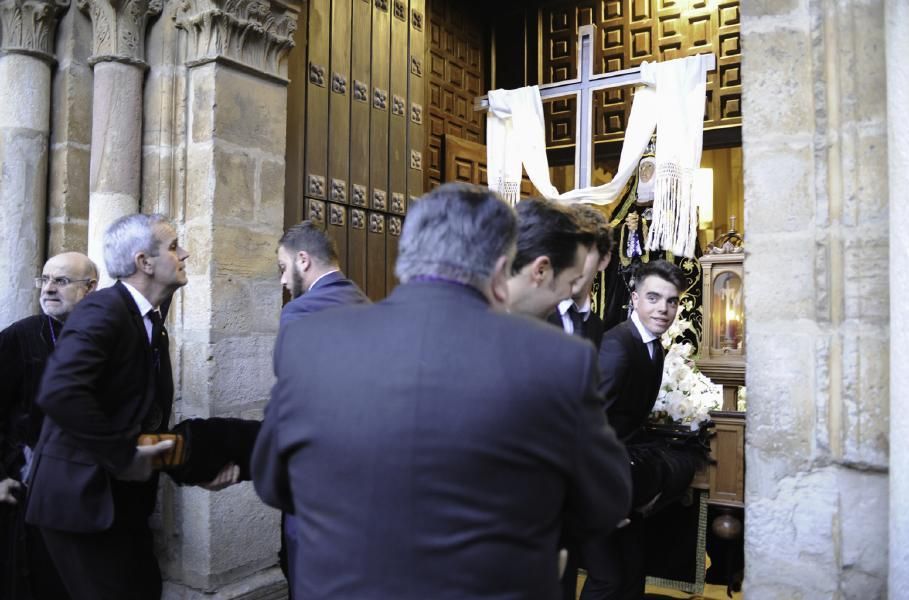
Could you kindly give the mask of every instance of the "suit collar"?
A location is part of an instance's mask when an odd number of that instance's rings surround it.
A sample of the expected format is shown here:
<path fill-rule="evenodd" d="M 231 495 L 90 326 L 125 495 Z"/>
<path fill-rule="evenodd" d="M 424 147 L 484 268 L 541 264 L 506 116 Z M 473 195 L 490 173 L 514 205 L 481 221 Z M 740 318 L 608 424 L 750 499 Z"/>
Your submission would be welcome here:
<path fill-rule="evenodd" d="M 336 269 L 328 272 L 322 275 L 308 288 L 307 292 L 311 291 L 316 288 L 325 286 L 345 278 L 339 269 Z"/>
<path fill-rule="evenodd" d="M 125 282 L 118 281 L 118 284 L 122 285 L 129 293 L 134 302 L 135 303 L 140 315 L 144 317 L 146 315 L 154 308 L 144 295 L 131 285 Z"/>
<path fill-rule="evenodd" d="M 414 300 L 432 302 L 447 298 L 456 298 L 475 303 L 479 306 L 489 306 L 489 301 L 480 291 L 472 286 L 444 281 L 413 281 L 397 286 L 388 297 L 387 301 Z"/>

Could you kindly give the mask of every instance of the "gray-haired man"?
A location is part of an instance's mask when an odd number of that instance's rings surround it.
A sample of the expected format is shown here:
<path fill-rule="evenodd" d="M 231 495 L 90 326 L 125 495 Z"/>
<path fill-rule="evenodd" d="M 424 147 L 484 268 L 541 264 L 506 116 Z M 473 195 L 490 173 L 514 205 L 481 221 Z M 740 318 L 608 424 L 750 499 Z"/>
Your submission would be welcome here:
<path fill-rule="evenodd" d="M 296 563 L 291 570 L 295 597 L 311 599 L 334 598 L 553 598 L 558 594 L 557 541 L 563 520 L 579 537 L 611 529 L 628 510 L 630 486 L 626 455 L 605 420 L 595 393 L 596 366 L 593 348 L 543 323 L 495 310 L 507 306 L 509 276 L 516 235 L 515 213 L 485 188 L 446 183 L 413 204 L 401 235 L 396 272 L 402 284 L 386 299 L 376 304 L 334 309 L 284 326 L 275 354 L 277 380 L 253 457 L 253 481 L 262 500 L 299 518 Z"/>
<path fill-rule="evenodd" d="M 152 474 L 152 458 L 170 448 L 170 441 L 138 449 L 136 445 L 139 433 L 165 432 L 172 404 L 173 386 L 167 338 L 158 308 L 186 283 L 185 262 L 189 254 L 180 246 L 174 227 L 161 215 L 137 215 L 126 216 L 113 223 L 105 233 L 104 252 L 108 273 L 118 280 L 113 286 L 88 295 L 70 315 L 47 365 L 37 403 L 47 416 L 37 447 L 25 520 L 40 528 L 51 556 L 71 596 L 78 598 L 107 599 L 159 599 L 161 581 L 147 521 L 156 501 L 157 476 Z"/>

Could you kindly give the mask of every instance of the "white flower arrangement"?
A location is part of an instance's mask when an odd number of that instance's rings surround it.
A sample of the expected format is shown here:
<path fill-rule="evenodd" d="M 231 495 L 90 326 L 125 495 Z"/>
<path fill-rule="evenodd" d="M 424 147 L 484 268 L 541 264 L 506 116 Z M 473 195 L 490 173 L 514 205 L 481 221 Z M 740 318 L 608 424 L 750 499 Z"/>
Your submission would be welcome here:
<path fill-rule="evenodd" d="M 663 377 L 659 393 L 651 414 L 651 420 L 659 422 L 671 421 L 677 424 L 688 426 L 692 431 L 696 430 L 710 418 L 709 411 L 718 409 L 722 404 L 722 388 L 698 370 L 692 357 L 694 347 L 688 342 L 674 342 L 685 330 L 692 329 L 691 322 L 678 318 L 660 340 L 667 351 L 665 355 Z"/>

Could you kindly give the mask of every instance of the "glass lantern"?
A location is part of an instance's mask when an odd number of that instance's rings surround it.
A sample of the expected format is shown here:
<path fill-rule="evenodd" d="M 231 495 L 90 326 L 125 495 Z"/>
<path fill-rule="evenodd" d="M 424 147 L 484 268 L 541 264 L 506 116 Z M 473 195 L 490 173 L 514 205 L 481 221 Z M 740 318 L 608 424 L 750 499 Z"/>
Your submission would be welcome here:
<path fill-rule="evenodd" d="M 739 389 L 745 382 L 745 361 L 746 347 L 744 301 L 744 247 L 742 237 L 733 230 L 711 244 L 704 255 L 699 259 L 702 267 L 703 303 L 703 326 L 701 344 L 701 357 L 697 362 L 699 368 L 716 383 L 722 385 L 724 398 L 723 411 L 736 411 L 739 404 L 737 400 Z"/>

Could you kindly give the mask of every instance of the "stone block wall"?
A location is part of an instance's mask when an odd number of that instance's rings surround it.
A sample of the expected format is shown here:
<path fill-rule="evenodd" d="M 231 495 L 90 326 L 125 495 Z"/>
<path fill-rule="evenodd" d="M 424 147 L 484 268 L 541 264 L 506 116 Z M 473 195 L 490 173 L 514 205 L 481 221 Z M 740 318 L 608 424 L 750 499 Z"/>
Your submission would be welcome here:
<path fill-rule="evenodd" d="M 746 593 L 748 598 L 884 598 L 887 575 L 889 352 L 887 138 L 883 0 L 829 3 L 819 0 L 751 0 L 742 4 L 743 89 L 743 141 L 747 230 L 746 287 L 748 408 L 746 502 Z"/>

